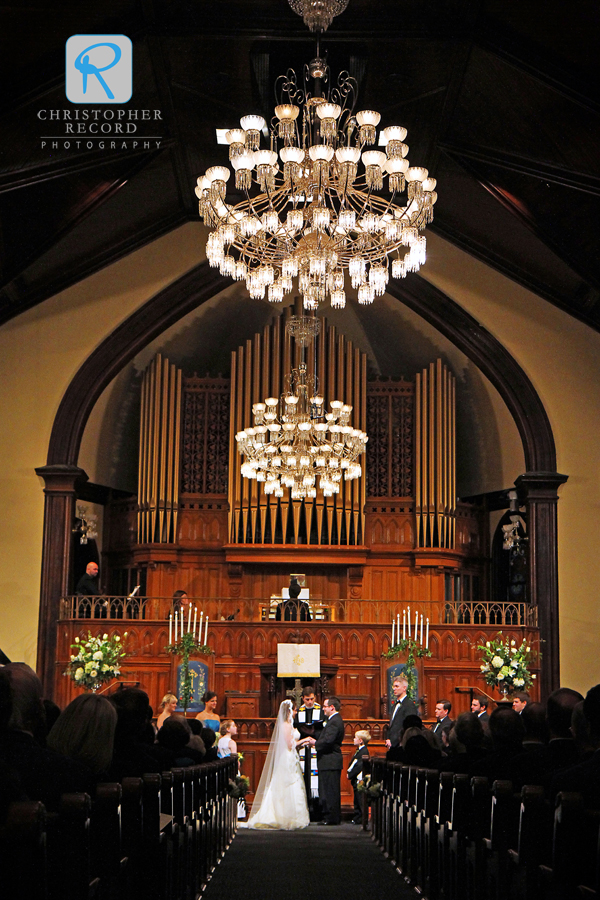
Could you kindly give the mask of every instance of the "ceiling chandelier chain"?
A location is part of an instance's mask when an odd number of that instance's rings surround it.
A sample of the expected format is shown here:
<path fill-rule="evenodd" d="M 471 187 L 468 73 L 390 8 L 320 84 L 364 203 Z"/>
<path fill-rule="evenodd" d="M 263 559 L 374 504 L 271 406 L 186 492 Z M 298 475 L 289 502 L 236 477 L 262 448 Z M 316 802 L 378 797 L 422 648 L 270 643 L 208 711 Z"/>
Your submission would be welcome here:
<path fill-rule="evenodd" d="M 252 405 L 254 424 L 235 434 L 239 453 L 245 458 L 241 466 L 241 476 L 263 483 L 264 494 L 283 498 L 285 488 L 289 488 L 292 500 L 311 499 L 317 497 L 317 487 L 326 498 L 339 493 L 342 478 L 348 481 L 361 477 L 362 471 L 358 458 L 364 452 L 368 437 L 364 432 L 349 425 L 353 407 L 338 400 L 330 400 L 330 411 L 326 413 L 324 398 L 319 393 L 317 375 L 309 372 L 304 357 L 305 348 L 320 330 L 320 322 L 314 317 L 290 317 L 285 329 L 302 348 L 302 359 L 285 378 L 281 399 L 271 397 Z"/>

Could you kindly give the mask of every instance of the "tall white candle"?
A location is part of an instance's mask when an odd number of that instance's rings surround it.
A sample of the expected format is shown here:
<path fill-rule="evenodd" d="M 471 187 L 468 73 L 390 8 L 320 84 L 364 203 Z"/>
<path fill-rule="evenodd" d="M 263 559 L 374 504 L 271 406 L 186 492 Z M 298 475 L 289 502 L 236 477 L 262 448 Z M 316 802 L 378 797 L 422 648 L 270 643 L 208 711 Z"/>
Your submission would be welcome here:
<path fill-rule="evenodd" d="M 202 637 L 203 615 L 203 611 L 201 611 L 200 615 L 199 626 L 198 635 L 198 639 L 199 643 L 202 643 Z"/>
<path fill-rule="evenodd" d="M 191 602 L 189 606 L 188 619 L 188 629 L 187 627 L 188 634 L 191 630 L 191 617 L 192 613 Z"/>
<path fill-rule="evenodd" d="M 205 623 L 205 637 L 204 642 L 205 646 L 207 644 L 208 634 L 208 616 L 206 616 Z"/>
<path fill-rule="evenodd" d="M 420 621 L 420 643 L 422 647 L 423 645 L 423 614 L 421 614 Z"/>
<path fill-rule="evenodd" d="M 182 608 L 180 611 L 180 628 L 181 638 L 183 638 L 184 634 L 184 612 Z"/>
<path fill-rule="evenodd" d="M 392 622 L 392 628 L 391 647 L 395 646 L 395 620 L 393 617 Z"/>
<path fill-rule="evenodd" d="M 196 636 L 197 614 L 197 607 L 195 607 L 194 610 L 193 634 L 195 640 Z"/>
<path fill-rule="evenodd" d="M 404 608 L 403 613 L 403 640 L 405 640 L 406 636 L 406 611 Z"/>
<path fill-rule="evenodd" d="M 400 638 L 400 617 L 398 612 L 396 620 L 396 641 L 399 642 Z"/>
<path fill-rule="evenodd" d="M 410 607 L 408 607 L 407 614 L 408 633 L 408 637 L 410 640 L 411 634 L 411 618 Z"/>
<path fill-rule="evenodd" d="M 178 639 L 178 617 L 176 612 L 175 617 L 175 627 L 174 638 L 174 642 L 177 643 Z"/>
<path fill-rule="evenodd" d="M 426 636 L 425 645 L 426 649 L 428 649 L 429 639 L 429 618 L 427 618 L 426 623 Z"/>
<path fill-rule="evenodd" d="M 169 645 L 173 644 L 172 643 L 172 621 L 173 617 L 171 612 L 169 618 Z"/>
<path fill-rule="evenodd" d="M 416 643 L 418 639 L 418 620 L 419 616 L 417 610 L 415 613 L 415 618 L 414 639 Z"/>

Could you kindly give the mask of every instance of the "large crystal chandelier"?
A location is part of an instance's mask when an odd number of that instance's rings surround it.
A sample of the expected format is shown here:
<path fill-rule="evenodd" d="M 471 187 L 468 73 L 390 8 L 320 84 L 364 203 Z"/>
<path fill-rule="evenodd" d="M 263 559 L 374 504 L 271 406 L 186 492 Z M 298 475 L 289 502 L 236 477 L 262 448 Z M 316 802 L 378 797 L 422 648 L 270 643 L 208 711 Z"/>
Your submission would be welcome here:
<path fill-rule="evenodd" d="M 289 4 L 296 13 L 302 16 L 304 22 L 312 32 L 317 31 L 325 31 L 331 23 L 334 17 L 343 12 L 347 7 L 349 0 L 289 0 Z"/>
<path fill-rule="evenodd" d="M 344 308 L 348 281 L 358 293 L 358 303 L 368 304 L 385 292 L 389 277 L 400 278 L 419 269 L 425 260 L 425 226 L 432 221 L 436 182 L 423 167 L 411 165 L 408 158 L 407 129 L 399 125 L 387 126 L 377 135 L 381 114 L 373 110 L 354 111 L 357 83 L 347 72 L 342 72 L 333 86 L 328 67 L 318 54 L 304 69 L 304 84 L 299 84 L 293 69 L 276 81 L 277 103 L 269 126 L 261 115 L 246 115 L 226 133 L 231 169 L 222 165 L 211 166 L 196 182 L 200 213 L 210 230 L 206 250 L 210 265 L 236 280 L 244 280 L 251 297 L 279 303 L 292 290 L 295 277 L 306 309 L 314 309 L 329 298 L 333 308 Z M 233 182 L 244 199 L 231 203 Z M 261 134 L 268 134 L 268 147 L 261 148 Z"/>
<path fill-rule="evenodd" d="M 280 399 L 271 397 L 253 405 L 254 426 L 246 428 L 235 435 L 240 454 L 245 457 L 240 471 L 244 477 L 262 482 L 265 494 L 283 497 L 285 487 L 290 489 L 291 499 L 316 498 L 318 487 L 326 498 L 339 492 L 342 478 L 349 481 L 360 477 L 362 471 L 357 459 L 364 451 L 368 438 L 364 432 L 349 425 L 352 407 L 339 400 L 330 401 L 330 412 L 325 412 L 324 398 L 318 394 L 317 377 L 308 371 L 306 363 L 303 359 L 285 379 L 284 390 Z M 302 335 L 300 346 L 305 347 L 311 335 L 317 333 L 319 322 L 315 318 L 303 317 L 291 317 L 286 327 L 289 333 Z"/>

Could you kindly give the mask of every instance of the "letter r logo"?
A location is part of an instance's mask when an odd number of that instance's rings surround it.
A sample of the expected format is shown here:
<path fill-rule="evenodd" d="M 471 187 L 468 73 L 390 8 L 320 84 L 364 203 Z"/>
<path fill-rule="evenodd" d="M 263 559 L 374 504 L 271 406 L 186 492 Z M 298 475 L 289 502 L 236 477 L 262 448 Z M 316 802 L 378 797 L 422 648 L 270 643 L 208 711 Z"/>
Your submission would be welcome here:
<path fill-rule="evenodd" d="M 66 42 L 65 92 L 68 100 L 73 103 L 100 104 L 119 104 L 129 102 L 132 94 L 132 42 L 126 35 L 72 35 Z"/>

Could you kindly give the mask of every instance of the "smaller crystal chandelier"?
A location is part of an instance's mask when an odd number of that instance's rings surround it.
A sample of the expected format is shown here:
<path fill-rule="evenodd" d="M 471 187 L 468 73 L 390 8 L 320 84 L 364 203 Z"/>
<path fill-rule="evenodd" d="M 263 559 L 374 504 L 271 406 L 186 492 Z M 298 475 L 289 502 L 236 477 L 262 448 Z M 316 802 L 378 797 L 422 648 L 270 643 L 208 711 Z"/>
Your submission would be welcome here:
<path fill-rule="evenodd" d="M 302 16 L 305 24 L 309 28 L 311 32 L 324 31 L 328 28 L 334 18 L 345 10 L 348 4 L 349 0 L 289 0 L 289 5 L 297 14 Z"/>
<path fill-rule="evenodd" d="M 317 497 L 317 486 L 326 498 L 339 492 L 342 478 L 348 481 L 361 477 L 362 470 L 357 458 L 364 453 L 368 437 L 364 432 L 349 425 L 352 407 L 339 400 L 330 401 L 331 412 L 325 412 L 324 398 L 318 394 L 317 378 L 308 372 L 306 362 L 302 361 L 286 378 L 283 393 L 279 399 L 271 397 L 253 405 L 254 425 L 238 432 L 235 436 L 240 454 L 245 458 L 240 470 L 244 477 L 262 482 L 265 495 L 284 496 L 284 488 L 289 488 L 293 500 Z M 298 336 L 297 341 L 303 348 L 318 331 L 319 321 L 313 317 L 291 317 L 286 327 L 288 333 Z"/>
<path fill-rule="evenodd" d="M 517 491 L 509 491 L 508 496 L 510 503 L 510 523 L 502 525 L 503 535 L 503 549 L 511 551 L 515 554 L 523 555 L 525 551 L 525 545 L 527 541 L 527 536 L 523 534 L 523 522 L 519 510 Z"/>
<path fill-rule="evenodd" d="M 80 544 L 85 545 L 90 540 L 97 538 L 97 515 L 88 513 L 86 505 L 77 505 L 77 514 L 78 524 L 72 530 L 73 533 L 80 534 Z"/>

